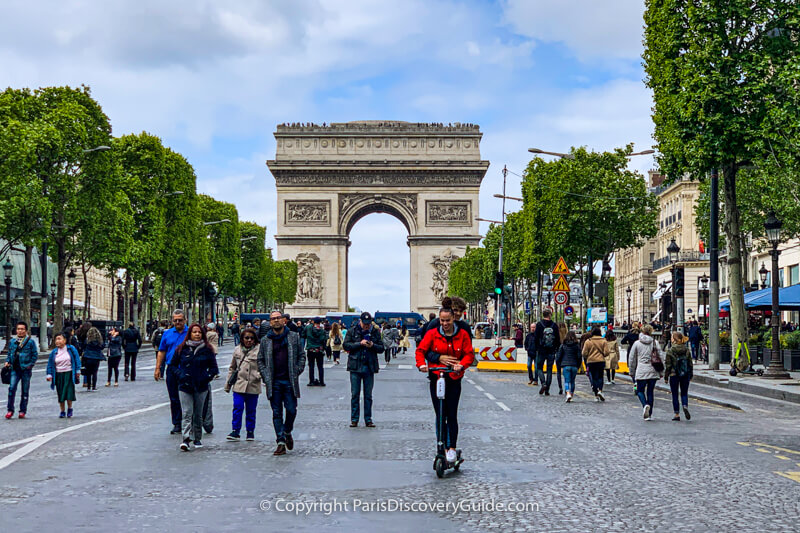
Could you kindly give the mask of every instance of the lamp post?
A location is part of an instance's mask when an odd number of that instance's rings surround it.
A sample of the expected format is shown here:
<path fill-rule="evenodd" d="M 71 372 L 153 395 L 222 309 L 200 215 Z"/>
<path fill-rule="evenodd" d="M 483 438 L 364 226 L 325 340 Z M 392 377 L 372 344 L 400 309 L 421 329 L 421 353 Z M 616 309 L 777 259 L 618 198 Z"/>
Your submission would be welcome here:
<path fill-rule="evenodd" d="M 153 288 L 152 283 L 148 286 L 149 306 L 149 320 L 152 324 L 153 318 L 153 302 L 154 290 Z"/>
<path fill-rule="evenodd" d="M 766 279 L 769 272 L 766 268 L 764 263 L 762 262 L 761 268 L 758 271 L 761 283 L 761 287 L 760 287 L 762 290 L 766 288 Z"/>
<path fill-rule="evenodd" d="M 789 374 L 784 369 L 780 348 L 780 340 L 779 281 L 779 266 L 778 259 L 780 252 L 778 248 L 781 238 L 782 222 L 776 217 L 774 213 L 770 213 L 764 225 L 768 241 L 772 246 L 770 253 L 772 260 L 772 277 L 771 281 L 772 295 L 772 314 L 771 318 L 772 340 L 771 358 L 768 366 L 763 376 L 772 379 L 789 379 Z"/>
<path fill-rule="evenodd" d="M 57 287 L 55 281 L 54 281 L 50 283 L 51 291 L 51 316 L 54 317 L 55 301 L 56 295 L 56 291 Z"/>
<path fill-rule="evenodd" d="M 665 317 L 663 299 L 665 291 L 666 291 L 666 283 L 662 281 L 659 285 L 659 287 L 661 290 L 661 296 L 659 299 L 660 315 L 661 321 L 663 324 Z"/>
<path fill-rule="evenodd" d="M 69 284 L 70 298 L 70 312 L 69 316 L 70 320 L 70 326 L 73 326 L 74 322 L 74 292 L 76 275 L 74 269 L 75 268 L 71 268 L 67 276 Z"/>
<path fill-rule="evenodd" d="M 641 322 L 644 323 L 645 319 L 645 315 L 644 292 L 644 286 L 640 286 L 639 288 L 640 296 L 640 303 L 642 308 L 641 313 Z"/>
<path fill-rule="evenodd" d="M 87 296 L 86 315 L 86 319 L 89 320 L 91 319 L 91 303 L 92 287 L 89 285 L 87 285 L 86 292 Z"/>
<path fill-rule="evenodd" d="M 671 265 L 672 287 L 672 303 L 671 308 L 672 318 L 677 327 L 677 331 L 683 332 L 683 323 L 682 296 L 679 303 L 676 279 L 677 264 L 679 257 L 680 248 L 673 237 L 667 249 L 672 267 Z"/>
<path fill-rule="evenodd" d="M 124 303 L 123 296 L 123 283 L 121 279 L 122 278 L 118 278 L 115 284 L 116 288 L 117 300 L 117 321 L 122 323 L 124 318 L 124 311 L 123 307 Z"/>
<path fill-rule="evenodd" d="M 701 295 L 703 296 L 703 322 L 707 324 L 707 320 L 706 315 L 708 315 L 708 298 L 709 284 L 710 280 L 708 276 L 705 274 L 699 279 Z"/>
<path fill-rule="evenodd" d="M 627 322 L 630 329 L 631 320 L 630 309 L 631 303 L 631 299 L 632 289 L 629 285 L 626 290 L 627 302 Z"/>
<path fill-rule="evenodd" d="M 6 285 L 6 336 L 5 345 L 1 353 L 8 353 L 11 337 L 11 290 L 13 266 L 8 257 L 4 265 L 3 264 L 5 287 Z"/>
<path fill-rule="evenodd" d="M 182 290 L 180 286 L 178 286 L 175 290 L 176 308 L 178 309 L 182 309 Z"/>

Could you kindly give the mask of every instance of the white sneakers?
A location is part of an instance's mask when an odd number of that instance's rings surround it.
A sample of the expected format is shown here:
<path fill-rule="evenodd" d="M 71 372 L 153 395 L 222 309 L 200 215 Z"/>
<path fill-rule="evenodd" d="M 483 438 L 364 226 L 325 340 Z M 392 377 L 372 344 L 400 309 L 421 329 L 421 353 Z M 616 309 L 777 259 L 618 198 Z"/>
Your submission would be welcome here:
<path fill-rule="evenodd" d="M 651 411 L 651 407 L 649 405 L 645 405 L 643 408 L 643 416 L 644 420 L 648 421 L 652 419 L 650 415 Z"/>
<path fill-rule="evenodd" d="M 448 449 L 446 452 L 446 459 L 449 463 L 453 463 L 456 461 L 457 457 L 457 453 L 456 453 L 455 449 Z"/>
<path fill-rule="evenodd" d="M 604 396 L 603 395 L 602 391 L 598 391 L 597 393 L 597 397 L 598 397 L 600 401 L 604 402 L 605 400 Z"/>
<path fill-rule="evenodd" d="M 565 403 L 570 403 L 572 399 L 572 395 L 571 392 L 567 392 L 566 394 L 566 398 Z"/>

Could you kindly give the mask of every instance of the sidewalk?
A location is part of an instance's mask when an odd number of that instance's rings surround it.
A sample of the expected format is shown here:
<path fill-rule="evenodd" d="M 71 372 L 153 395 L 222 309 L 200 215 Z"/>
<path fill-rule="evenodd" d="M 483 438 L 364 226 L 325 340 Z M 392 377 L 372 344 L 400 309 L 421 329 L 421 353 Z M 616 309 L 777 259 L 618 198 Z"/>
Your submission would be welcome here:
<path fill-rule="evenodd" d="M 734 377 L 729 374 L 730 364 L 720 364 L 720 370 L 710 370 L 706 364 L 696 364 L 694 368 L 694 382 L 715 387 L 796 403 L 800 403 L 800 372 L 790 372 L 791 380 L 773 380 L 762 377 L 738 374 Z M 754 368 L 763 368 L 763 365 L 754 365 Z"/>

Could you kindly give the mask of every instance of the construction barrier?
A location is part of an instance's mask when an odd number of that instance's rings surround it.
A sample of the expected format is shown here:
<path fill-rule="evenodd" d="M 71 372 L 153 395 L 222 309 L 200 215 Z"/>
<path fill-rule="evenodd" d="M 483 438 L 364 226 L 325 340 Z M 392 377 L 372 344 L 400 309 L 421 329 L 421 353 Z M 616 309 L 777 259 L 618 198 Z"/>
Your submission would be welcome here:
<path fill-rule="evenodd" d="M 501 346 L 497 346 L 494 340 L 488 339 L 476 339 L 472 341 L 475 354 L 475 360 L 479 363 L 484 361 L 510 363 L 516 362 L 517 356 L 517 348 L 514 346 L 513 341 L 505 340 Z"/>
<path fill-rule="evenodd" d="M 527 373 L 527 364 L 518 362 L 502 362 L 486 360 L 478 361 L 477 370 L 480 371 L 519 372 L 523 372 Z M 629 374 L 629 369 L 626 362 L 619 362 L 619 366 L 617 373 Z M 556 372 L 556 366 L 554 364 L 551 371 L 555 374 Z M 581 372 L 585 372 L 585 368 L 581 368 Z"/>

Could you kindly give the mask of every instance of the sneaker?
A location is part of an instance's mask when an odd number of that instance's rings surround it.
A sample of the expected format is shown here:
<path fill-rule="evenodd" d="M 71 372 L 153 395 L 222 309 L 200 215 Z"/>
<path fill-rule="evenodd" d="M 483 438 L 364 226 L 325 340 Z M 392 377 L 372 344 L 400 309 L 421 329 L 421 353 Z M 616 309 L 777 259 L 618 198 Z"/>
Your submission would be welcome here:
<path fill-rule="evenodd" d="M 309 382 L 307 385 L 309 387 L 314 386 L 317 384 L 314 382 Z"/>
<path fill-rule="evenodd" d="M 318 382 L 318 384 L 316 385 L 323 387 L 324 387 L 327 385 L 323 382 Z"/>
<path fill-rule="evenodd" d="M 683 409 L 683 411 L 687 421 L 691 420 L 691 416 L 688 410 L 688 406 L 684 406 Z"/>
<path fill-rule="evenodd" d="M 559 390 L 558 394 L 561 395 L 563 394 L 563 389 L 559 389 Z"/>
<path fill-rule="evenodd" d="M 180 425 L 174 425 L 170 432 L 171 435 L 179 434 L 183 433 L 182 432 Z"/>
<path fill-rule="evenodd" d="M 212 426 L 208 428 L 204 428 L 204 431 L 206 435 L 209 435 L 213 433 L 213 426 Z"/>
<path fill-rule="evenodd" d="M 317 386 L 321 386 L 321 384 L 320 380 L 314 380 L 314 385 Z"/>
<path fill-rule="evenodd" d="M 203 445 L 201 441 L 199 440 L 195 440 L 194 443 L 194 447 L 197 449 L 199 449 L 203 447 Z"/>
<path fill-rule="evenodd" d="M 539 393 L 539 395 L 543 395 L 545 391 L 545 387 L 543 384 L 540 388 Z"/>
<path fill-rule="evenodd" d="M 240 441 L 240 433 L 236 431 L 232 431 L 231 433 L 227 435 L 226 439 L 229 441 Z"/>
<path fill-rule="evenodd" d="M 278 456 L 287 454 L 286 453 L 286 447 L 285 443 L 281 442 L 279 442 L 276 449 L 273 453 L 273 455 Z"/>
<path fill-rule="evenodd" d="M 529 380 L 528 385 L 531 386 L 532 386 L 534 382 L 532 381 L 534 380 Z"/>
<path fill-rule="evenodd" d="M 110 387 L 111 385 L 110 381 L 109 383 L 108 381 L 105 385 L 105 387 Z"/>
<path fill-rule="evenodd" d="M 117 383 L 116 381 L 114 384 L 114 387 L 118 387 L 119 385 L 118 381 Z"/>
<path fill-rule="evenodd" d="M 652 408 L 648 405 L 645 405 L 643 408 L 643 418 L 647 420 L 648 419 L 650 419 L 651 409 Z"/>
<path fill-rule="evenodd" d="M 611 385 L 615 385 L 615 380 L 611 380 Z"/>
<path fill-rule="evenodd" d="M 448 449 L 446 453 L 446 459 L 448 463 L 453 463 L 456 461 L 457 457 L 456 451 L 453 449 Z"/>
<path fill-rule="evenodd" d="M 602 391 L 598 391 L 597 393 L 597 397 L 601 400 L 600 401 L 604 402 L 605 400 L 604 396 Z"/>
<path fill-rule="evenodd" d="M 18 415 L 18 418 L 21 419 L 25 419 L 26 417 L 26 413 L 22 412 L 21 411 Z"/>
<path fill-rule="evenodd" d="M 72 418 L 73 416 L 73 410 L 72 408 L 68 408 L 67 414 L 67 418 Z"/>
<path fill-rule="evenodd" d="M 565 399 L 565 403 L 570 403 L 571 399 L 571 398 L 568 393 Z"/>
<path fill-rule="evenodd" d="M 672 421 L 680 421 L 680 416 L 679 414 L 675 414 L 672 419 Z"/>
<path fill-rule="evenodd" d="M 293 438 L 291 434 L 287 433 L 285 437 L 286 441 L 286 446 L 288 450 L 292 450 L 294 446 Z"/>
<path fill-rule="evenodd" d="M 544 395 L 546 396 L 550 396 L 550 394 L 549 389 L 545 389 Z"/>
<path fill-rule="evenodd" d="M 600 401 L 599 397 L 595 396 L 594 401 L 595 403 L 599 403 Z"/>
<path fill-rule="evenodd" d="M 351 421 L 350 426 L 352 428 L 357 427 L 358 425 L 358 421 Z"/>
<path fill-rule="evenodd" d="M 65 411 L 61 411 L 59 415 L 59 418 L 66 418 L 66 413 Z"/>
<path fill-rule="evenodd" d="M 365 426 L 369 428 L 373 428 L 377 426 L 371 421 L 365 423 Z"/>
<path fill-rule="evenodd" d="M 253 431 L 248 431 L 246 435 L 246 441 L 253 441 L 255 440 L 254 433 Z"/>
<path fill-rule="evenodd" d="M 188 452 L 191 450 L 190 445 L 190 439 L 185 439 L 181 444 L 179 448 L 181 451 Z"/>
<path fill-rule="evenodd" d="M 6 419 L 11 419 L 13 416 L 13 411 L 9 411 L 5 416 Z"/>

